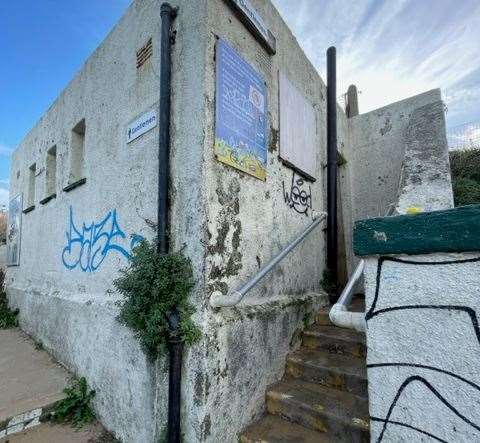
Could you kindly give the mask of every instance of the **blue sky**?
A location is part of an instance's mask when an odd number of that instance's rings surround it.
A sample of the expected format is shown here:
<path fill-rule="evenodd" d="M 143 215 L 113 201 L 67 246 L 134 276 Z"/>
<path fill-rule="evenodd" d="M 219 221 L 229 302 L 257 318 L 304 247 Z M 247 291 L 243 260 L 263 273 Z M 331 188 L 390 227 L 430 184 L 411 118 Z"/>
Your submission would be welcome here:
<path fill-rule="evenodd" d="M 430 89 L 440 87 L 448 108 L 446 124 L 450 127 L 480 119 L 480 0 L 272 0 L 310 58 L 325 79 L 325 50 L 329 45 L 337 46 L 339 94 L 347 89 L 349 84 L 356 84 L 361 93 L 359 97 L 360 112 L 365 112 Z"/>
<path fill-rule="evenodd" d="M 450 127 L 480 119 L 480 0 L 272 0 L 293 31 L 307 54 L 325 79 L 325 49 L 331 45 L 337 46 L 338 61 L 339 93 L 346 90 L 349 84 L 355 83 L 361 92 L 359 99 L 361 113 L 435 87 L 441 87 L 448 107 L 447 122 Z M 0 52 L 2 59 L 0 66 L 0 206 L 8 200 L 9 154 L 50 105 L 117 21 L 128 6 L 131 0 L 5 0 L 0 2 Z"/>
<path fill-rule="evenodd" d="M 12 1 L 0 0 L 0 52 L 2 59 L 0 66 L 0 205 L 5 204 L 8 198 L 9 156 L 11 152 L 51 104 L 118 20 L 129 5 L 131 0 L 16 0 Z"/>

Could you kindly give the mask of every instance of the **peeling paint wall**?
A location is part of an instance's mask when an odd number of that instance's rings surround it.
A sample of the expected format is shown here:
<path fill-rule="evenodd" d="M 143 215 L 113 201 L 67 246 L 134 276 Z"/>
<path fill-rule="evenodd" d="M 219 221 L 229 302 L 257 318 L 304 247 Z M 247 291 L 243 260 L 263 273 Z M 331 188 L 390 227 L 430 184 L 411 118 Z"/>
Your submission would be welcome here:
<path fill-rule="evenodd" d="M 298 344 L 299 331 L 304 327 L 304 320 L 326 303 L 326 295 L 319 289 L 324 263 L 324 233 L 321 227 L 314 232 L 236 308 L 212 311 L 207 304 L 211 294 L 216 291 L 226 294 L 254 276 L 256 272 L 312 222 L 312 211 L 302 214 L 296 211 L 284 197 L 291 191 L 292 178 L 296 182 L 300 177 L 279 160 L 279 127 L 278 70 L 285 70 L 289 78 L 314 106 L 316 118 L 317 181 L 301 184 L 311 193 L 313 210 L 322 211 L 325 205 L 323 171 L 326 140 L 326 90 L 325 85 L 270 2 L 252 1 L 255 7 L 277 39 L 277 54 L 270 57 L 223 0 L 210 0 L 208 4 L 207 38 L 205 68 L 205 85 L 204 196 L 206 214 L 204 274 L 204 341 L 189 352 L 189 360 L 202 361 L 201 365 L 191 365 L 186 380 L 193 395 L 185 422 L 185 437 L 188 441 L 235 442 L 243 429 L 263 413 L 266 387 L 282 377 L 287 353 Z M 215 80 L 215 46 L 218 38 L 224 38 L 265 79 L 268 93 L 268 141 L 267 178 L 265 182 L 218 162 L 214 156 Z"/>
<path fill-rule="evenodd" d="M 307 215 L 296 212 L 285 200 L 285 192 L 289 193 L 294 172 L 279 160 L 279 119 L 278 76 L 279 70 L 285 71 L 290 80 L 315 107 L 316 129 L 317 182 L 304 181 L 303 186 L 311 193 L 313 210 L 321 212 L 324 208 L 323 169 L 326 141 L 325 112 L 326 104 L 326 88 L 315 69 L 308 60 L 276 10 L 269 2 L 256 1 L 252 3 L 277 39 L 277 53 L 270 57 L 257 40 L 250 34 L 224 1 L 214 0 L 209 2 L 206 97 L 209 106 L 207 110 L 205 159 L 206 163 L 205 190 L 208 203 L 208 240 L 206 262 L 207 292 L 219 291 L 225 294 L 230 290 L 234 290 L 284 247 L 312 221 L 312 211 L 308 211 Z M 224 39 L 239 52 L 241 56 L 261 74 L 267 84 L 268 120 L 268 162 L 267 181 L 263 182 L 216 161 L 212 148 L 214 135 L 215 71 L 215 44 L 218 38 Z M 253 297 L 267 297 L 279 294 L 290 294 L 319 289 L 319 280 L 324 264 L 324 234 L 319 228 L 289 257 L 277 269 L 274 274 L 249 295 Z M 295 180 L 300 177 L 295 173 Z"/>

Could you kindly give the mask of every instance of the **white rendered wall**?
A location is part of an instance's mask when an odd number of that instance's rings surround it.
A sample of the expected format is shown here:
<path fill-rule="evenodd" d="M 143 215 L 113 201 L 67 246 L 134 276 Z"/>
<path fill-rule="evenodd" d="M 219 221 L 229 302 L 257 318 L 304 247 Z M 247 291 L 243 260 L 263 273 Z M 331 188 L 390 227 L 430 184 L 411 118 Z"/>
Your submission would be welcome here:
<path fill-rule="evenodd" d="M 368 354 L 367 352 L 371 437 L 371 442 L 432 441 L 471 442 L 480 440 L 480 362 L 478 358 L 479 338 L 478 322 L 479 300 L 480 253 L 462 254 L 439 254 L 387 257 L 380 261 L 375 257 L 367 258 L 365 272 Z"/>

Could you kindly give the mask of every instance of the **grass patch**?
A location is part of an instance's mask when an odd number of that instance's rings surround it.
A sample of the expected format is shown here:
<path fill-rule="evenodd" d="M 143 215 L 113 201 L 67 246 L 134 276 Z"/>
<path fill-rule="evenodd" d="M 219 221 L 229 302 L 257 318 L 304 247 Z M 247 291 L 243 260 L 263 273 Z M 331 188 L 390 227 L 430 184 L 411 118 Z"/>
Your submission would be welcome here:
<path fill-rule="evenodd" d="M 19 310 L 12 311 L 8 305 L 8 301 L 5 290 L 5 282 L 4 284 L 5 276 L 5 271 L 0 268 L 0 329 L 7 329 L 16 327 L 18 324 L 18 320 L 17 318 Z"/>
<path fill-rule="evenodd" d="M 190 260 L 180 253 L 161 255 L 156 252 L 155 243 L 144 240 L 138 246 L 134 248 L 128 268 L 121 270 L 121 276 L 113 282 L 115 287 L 125 298 L 120 304 L 119 321 L 133 330 L 147 355 L 153 359 L 165 353 L 168 339 L 171 334 L 167 320 L 167 314 L 176 309 L 180 315 L 180 322 L 177 335 L 187 345 L 196 342 L 200 337 L 200 331 L 193 322 L 191 317 L 196 310 L 189 301 L 190 292 L 194 285 L 192 268 Z"/>
<path fill-rule="evenodd" d="M 83 377 L 74 382 L 70 387 L 65 388 L 63 392 L 66 394 L 66 398 L 58 402 L 55 406 L 52 416 L 52 421 L 59 423 L 71 423 L 74 428 L 79 429 L 85 425 L 90 423 L 95 419 L 95 415 L 91 407 L 90 403 L 95 395 L 95 391 L 89 389 L 85 378 Z"/>

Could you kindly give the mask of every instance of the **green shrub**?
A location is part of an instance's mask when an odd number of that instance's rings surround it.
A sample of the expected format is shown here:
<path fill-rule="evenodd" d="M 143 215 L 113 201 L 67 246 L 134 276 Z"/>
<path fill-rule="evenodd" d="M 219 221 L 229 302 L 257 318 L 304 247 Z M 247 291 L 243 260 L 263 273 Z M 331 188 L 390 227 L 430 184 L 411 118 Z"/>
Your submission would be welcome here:
<path fill-rule="evenodd" d="M 147 355 L 153 359 L 166 351 L 166 345 L 170 332 L 166 315 L 176 308 L 180 315 L 180 323 L 177 336 L 187 344 L 192 344 L 200 338 L 200 332 L 191 319 L 195 309 L 188 300 L 194 284 L 191 263 L 182 253 L 163 255 L 157 253 L 154 243 L 143 240 L 133 251 L 128 268 L 121 270 L 121 276 L 114 281 L 114 286 L 124 296 L 124 300 L 120 303 L 119 321 L 132 329 L 135 333 Z"/>
<path fill-rule="evenodd" d="M 95 419 L 95 415 L 90 405 L 91 401 L 95 395 L 95 390 L 89 390 L 85 377 L 83 377 L 73 382 L 73 386 L 65 388 L 63 392 L 66 394 L 66 398 L 58 402 L 55 406 L 52 416 L 52 420 L 59 423 L 70 422 L 77 430 Z"/>
<path fill-rule="evenodd" d="M 454 196 L 455 206 L 460 206 L 480 203 L 480 150 L 476 149 L 468 149 L 464 150 L 450 151 L 450 162 L 452 177 L 452 183 Z"/>
<path fill-rule="evenodd" d="M 17 310 L 13 311 L 9 309 L 7 297 L 4 288 L 4 284 L 5 274 L 4 270 L 0 268 L 0 329 L 7 329 L 12 328 L 17 326 L 18 324 L 17 316 L 19 311 Z"/>
<path fill-rule="evenodd" d="M 455 206 L 461 206 L 480 203 L 480 182 L 469 178 L 459 177 L 461 178 L 453 178 L 453 186 L 454 198 Z"/>
<path fill-rule="evenodd" d="M 460 177 L 469 178 L 480 182 L 480 149 L 466 149 L 462 150 L 450 151 L 450 164 L 453 177 L 460 178 Z"/>

